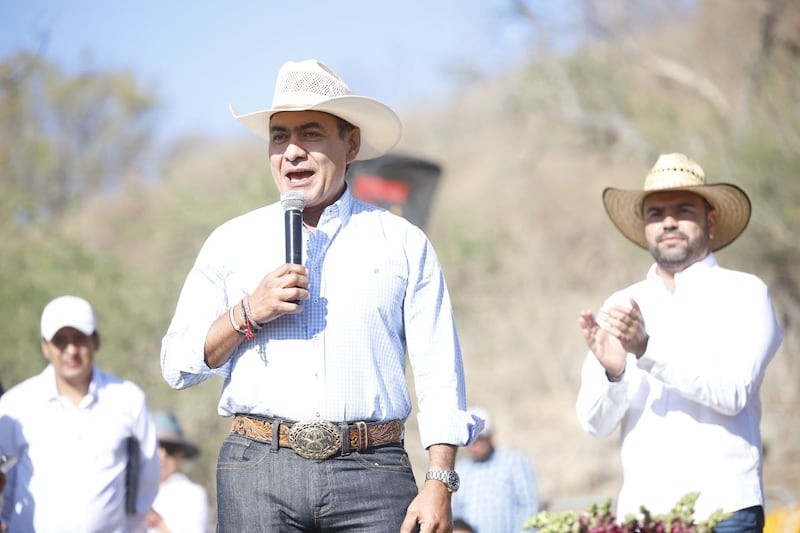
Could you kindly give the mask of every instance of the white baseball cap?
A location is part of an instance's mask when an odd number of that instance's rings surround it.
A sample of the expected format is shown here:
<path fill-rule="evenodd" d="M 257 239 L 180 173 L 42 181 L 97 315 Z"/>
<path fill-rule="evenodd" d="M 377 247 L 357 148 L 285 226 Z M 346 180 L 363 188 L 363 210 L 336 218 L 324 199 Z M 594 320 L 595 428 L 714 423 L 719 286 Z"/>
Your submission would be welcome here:
<path fill-rule="evenodd" d="M 85 299 L 74 296 L 66 295 L 55 298 L 45 306 L 41 319 L 41 335 L 48 343 L 58 331 L 65 327 L 72 327 L 87 335 L 92 335 L 97 329 L 95 314 L 91 306 Z"/>

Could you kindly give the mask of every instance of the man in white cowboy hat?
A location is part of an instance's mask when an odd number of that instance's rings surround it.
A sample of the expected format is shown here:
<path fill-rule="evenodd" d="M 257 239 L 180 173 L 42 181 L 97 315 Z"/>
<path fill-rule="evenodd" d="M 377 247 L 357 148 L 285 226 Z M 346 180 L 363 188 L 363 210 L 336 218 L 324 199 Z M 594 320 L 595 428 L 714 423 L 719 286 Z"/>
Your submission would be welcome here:
<path fill-rule="evenodd" d="M 218 227 L 206 241 L 185 282 L 171 323 L 162 343 L 162 375 L 173 388 L 186 388 L 218 375 L 225 379 L 217 411 L 235 418 L 220 451 L 217 470 L 218 531 L 414 531 L 449 531 L 451 524 L 451 492 L 458 489 L 458 477 L 453 469 L 457 446 L 466 445 L 480 430 L 481 422 L 467 413 L 462 360 L 447 287 L 435 252 L 423 232 L 403 218 L 355 199 L 346 186 L 345 171 L 351 161 L 377 157 L 389 151 L 399 140 L 402 125 L 394 112 L 379 101 L 353 94 L 341 78 L 317 60 L 284 63 L 278 74 L 271 109 L 234 117 L 267 142 L 273 180 L 279 193 L 300 192 L 302 201 L 302 265 L 285 260 L 284 211 L 278 202 L 245 214 Z M 406 352 L 415 378 L 420 436 L 429 458 L 425 482 L 419 490 L 403 442 L 404 423 L 412 407 L 405 376 Z"/>
<path fill-rule="evenodd" d="M 158 489 L 159 463 L 156 453 L 156 435 L 144 393 L 137 385 L 104 372 L 95 364 L 95 354 L 101 344 L 94 311 L 88 301 L 76 296 L 66 295 L 55 298 L 44 307 L 41 318 L 41 348 L 48 364 L 42 372 L 12 387 L 0 399 L 0 454 L 16 458 L 16 464 L 9 472 L 1 518 L 11 532 L 144 532 L 144 520 Z"/>
<path fill-rule="evenodd" d="M 155 411 L 153 415 L 159 446 L 158 452 L 161 469 L 161 480 L 158 493 L 147 519 L 148 533 L 207 533 L 210 525 L 210 512 L 207 494 L 203 486 L 193 481 L 180 470 L 184 459 L 194 459 L 199 453 L 198 447 L 184 437 L 183 430 L 174 414 L 163 411 Z"/>
<path fill-rule="evenodd" d="M 646 279 L 612 295 L 598 312 L 582 311 L 578 322 L 590 350 L 583 365 L 581 386 L 577 400 L 577 415 L 584 430 L 595 436 L 607 436 L 620 427 L 623 484 L 616 507 L 620 519 L 645 507 L 654 514 L 667 513 L 687 492 L 699 492 L 694 517 L 705 521 L 717 508 L 733 515 L 714 529 L 719 532 L 760 531 L 764 524 L 759 391 L 767 366 L 783 340 L 766 285 L 756 276 L 719 267 L 713 252 L 733 242 L 745 228 L 750 218 L 750 200 L 738 186 L 725 183 L 707 184 L 702 168 L 683 154 L 660 155 L 640 192 L 608 188 L 602 193 L 606 210 L 613 223 L 630 240 L 649 251 L 655 260 Z"/>

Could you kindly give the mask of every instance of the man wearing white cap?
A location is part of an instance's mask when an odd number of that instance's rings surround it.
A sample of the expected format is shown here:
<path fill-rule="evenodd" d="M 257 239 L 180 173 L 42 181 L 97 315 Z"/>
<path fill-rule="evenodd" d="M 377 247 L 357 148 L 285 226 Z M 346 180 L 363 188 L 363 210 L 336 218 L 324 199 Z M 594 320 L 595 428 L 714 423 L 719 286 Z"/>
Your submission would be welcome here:
<path fill-rule="evenodd" d="M 132 383 L 103 372 L 94 362 L 94 355 L 101 345 L 94 312 L 87 300 L 74 296 L 60 296 L 46 305 L 41 318 L 41 348 L 49 364 L 43 372 L 11 388 L 0 399 L 0 454 L 15 457 L 18 463 L 9 471 L 1 518 L 11 532 L 123 532 L 144 531 L 144 520 L 158 489 L 159 471 L 155 433 L 143 391 Z"/>
<path fill-rule="evenodd" d="M 495 445 L 495 431 L 491 416 L 485 408 L 474 406 L 468 412 L 484 420 L 484 427 L 477 439 L 464 449 L 467 455 L 456 463 L 462 482 L 462 489 L 453 496 L 453 512 L 455 517 L 463 519 L 480 533 L 513 533 L 522 531 L 524 523 L 537 514 L 539 507 L 539 497 L 535 471 L 532 463 L 521 451 Z"/>
<path fill-rule="evenodd" d="M 345 173 L 352 160 L 376 158 L 392 149 L 400 138 L 401 122 L 392 110 L 376 100 L 353 94 L 341 78 L 317 60 L 284 63 L 278 74 L 271 109 L 234 116 L 267 143 L 273 181 L 285 202 L 267 205 L 222 224 L 207 238 L 184 284 L 172 321 L 162 343 L 161 361 L 164 378 L 174 388 L 189 387 L 216 375 L 225 378 L 218 413 L 233 417 L 232 427 L 219 452 L 217 479 L 219 531 L 313 531 L 410 532 L 419 526 L 422 532 L 451 530 L 451 493 L 458 489 L 458 477 L 453 469 L 457 446 L 468 444 L 481 425 L 467 413 L 462 360 L 447 287 L 436 254 L 422 231 L 400 216 L 356 200 L 346 186 Z M 417 418 L 423 446 L 429 451 L 427 479 L 419 492 L 404 445 L 404 423 L 413 408 L 405 376 L 406 353 L 412 367 L 419 410 Z M 285 220 L 302 209 L 302 227 L 298 229 L 302 261 L 289 260 Z"/>
<path fill-rule="evenodd" d="M 750 200 L 739 187 L 726 183 L 707 184 L 701 167 L 683 154 L 664 154 L 646 177 L 643 190 L 606 189 L 602 196 L 609 217 L 623 235 L 642 248 L 648 249 L 655 260 L 645 279 L 611 296 L 597 314 L 584 309 L 578 321 L 590 350 L 583 366 L 576 413 L 583 428 L 592 435 L 607 436 L 620 427 L 623 482 L 617 505 L 618 518 L 638 513 L 641 505 L 654 514 L 667 513 L 686 493 L 699 492 L 694 514 L 698 521 L 707 519 L 716 509 L 732 515 L 714 528 L 716 532 L 762 531 L 764 520 L 759 390 L 767 367 L 783 339 L 766 285 L 754 275 L 721 268 L 713 252 L 733 242 L 745 228 L 750 218 Z"/>

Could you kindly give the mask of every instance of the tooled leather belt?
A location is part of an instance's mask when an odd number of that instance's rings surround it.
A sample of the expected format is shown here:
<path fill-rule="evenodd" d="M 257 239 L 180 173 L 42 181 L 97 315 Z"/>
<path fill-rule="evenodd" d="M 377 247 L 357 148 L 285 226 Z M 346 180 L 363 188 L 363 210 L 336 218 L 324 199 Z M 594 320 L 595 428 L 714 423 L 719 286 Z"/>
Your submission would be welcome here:
<path fill-rule="evenodd" d="M 266 443 L 272 443 L 274 437 L 278 439 L 279 446 L 292 448 L 299 456 L 309 459 L 326 459 L 342 451 L 345 437 L 349 442 L 349 450 L 364 451 L 373 447 L 402 442 L 404 435 L 404 423 L 397 419 L 384 422 L 366 422 L 362 421 L 336 424 L 325 420 L 316 420 L 304 422 L 288 422 L 281 421 L 277 429 L 277 438 L 274 426 L 276 422 L 272 419 L 243 414 L 237 414 L 234 418 L 230 433 Z"/>

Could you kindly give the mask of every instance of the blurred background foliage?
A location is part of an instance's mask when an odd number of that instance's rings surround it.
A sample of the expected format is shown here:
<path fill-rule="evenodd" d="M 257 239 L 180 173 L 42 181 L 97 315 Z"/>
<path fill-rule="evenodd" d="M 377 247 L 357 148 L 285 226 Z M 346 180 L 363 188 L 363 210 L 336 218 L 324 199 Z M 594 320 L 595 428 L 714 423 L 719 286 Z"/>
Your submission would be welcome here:
<path fill-rule="evenodd" d="M 717 254 L 724 266 L 754 272 L 769 284 L 786 338 L 763 386 L 766 488 L 800 495 L 800 416 L 797 409 L 800 378 L 800 37 L 800 4 L 787 0 L 654 0 L 564 1 L 570 26 L 544 26 L 537 15 L 538 1 L 510 0 L 505 15 L 529 24 L 532 45 L 526 61 L 496 79 L 475 79 L 465 64 L 447 75 L 461 76 L 464 89 L 442 108 L 415 108 L 403 113 L 405 136 L 397 150 L 438 161 L 445 171 L 426 229 L 444 265 L 456 310 L 466 365 L 469 401 L 493 410 L 501 442 L 522 449 L 536 462 L 543 498 L 552 503 L 585 495 L 614 496 L 620 481 L 615 438 L 598 441 L 580 433 L 573 409 L 585 349 L 576 324 L 579 309 L 597 306 L 613 290 L 642 278 L 650 258 L 618 235 L 603 211 L 599 196 L 604 186 L 639 188 L 659 153 L 681 150 L 701 163 L 710 181 L 731 181 L 747 189 L 755 207 L 749 228 L 737 243 Z M 70 293 L 87 297 L 97 308 L 103 345 L 97 361 L 108 370 L 135 381 L 147 392 L 152 408 L 175 411 L 204 452 L 188 469 L 213 495 L 215 454 L 229 422 L 215 415 L 219 381 L 175 393 L 160 377 L 159 348 L 184 278 L 203 240 L 215 226 L 234 215 L 276 200 L 264 148 L 257 139 L 239 142 L 190 134 L 168 145 L 154 142 L 160 97 L 127 72 L 93 71 L 70 75 L 27 50 L 0 61 L 0 381 L 7 388 L 44 368 L 38 341 L 40 309 L 54 296 Z M 411 416 L 407 442 L 417 469 L 425 467 Z M 263 241 L 254 230 L 252 246 Z"/>

